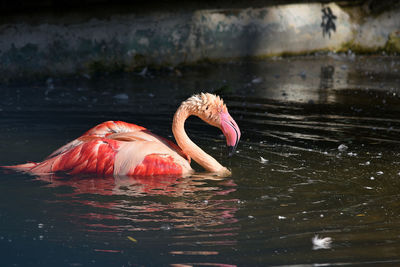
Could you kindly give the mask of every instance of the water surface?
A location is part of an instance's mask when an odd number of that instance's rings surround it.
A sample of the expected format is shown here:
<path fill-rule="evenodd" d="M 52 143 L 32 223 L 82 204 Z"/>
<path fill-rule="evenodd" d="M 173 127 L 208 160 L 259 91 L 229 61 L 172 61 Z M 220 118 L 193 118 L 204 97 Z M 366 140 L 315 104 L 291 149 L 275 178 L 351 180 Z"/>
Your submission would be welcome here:
<path fill-rule="evenodd" d="M 192 139 L 222 163 L 232 169 L 233 176 L 221 179 L 204 173 L 198 165 L 192 164 L 200 172 L 188 178 L 170 177 L 148 178 L 115 178 L 51 176 L 39 177 L 6 171 L 0 171 L 0 244 L 3 266 L 176 266 L 180 264 L 200 266 L 250 266 L 334 264 L 341 265 L 400 265 L 400 158 L 399 138 L 400 124 L 400 61 L 398 57 L 374 56 L 364 57 L 332 54 L 317 57 L 279 58 L 273 60 L 207 64 L 163 71 L 158 70 L 122 75 L 106 75 L 60 79 L 52 77 L 43 83 L 2 86 L 0 102 L 0 163 L 4 165 L 32 161 L 39 161 L 58 147 L 75 138 L 96 124 L 108 120 L 123 120 L 141 125 L 160 135 L 171 138 L 171 118 L 180 102 L 195 92 L 207 91 L 222 93 L 232 115 L 242 129 L 242 138 L 236 154 L 231 158 L 226 157 L 225 141 L 218 130 L 190 117 L 186 127 Z M 323 248 L 313 246 L 311 239 L 317 234 L 321 237 L 332 237 L 332 245 Z"/>

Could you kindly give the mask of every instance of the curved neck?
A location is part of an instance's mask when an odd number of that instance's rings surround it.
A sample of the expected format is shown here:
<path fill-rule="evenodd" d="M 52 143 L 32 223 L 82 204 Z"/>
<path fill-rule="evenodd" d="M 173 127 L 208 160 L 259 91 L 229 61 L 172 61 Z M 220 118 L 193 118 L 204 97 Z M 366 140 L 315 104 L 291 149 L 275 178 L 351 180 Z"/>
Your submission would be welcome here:
<path fill-rule="evenodd" d="M 221 174 L 225 174 L 230 173 L 228 169 L 224 167 L 216 160 L 211 156 L 205 152 L 193 142 L 190 139 L 187 135 L 184 128 L 184 124 L 187 118 L 191 115 L 197 115 L 195 111 L 194 113 L 189 107 L 181 105 L 176 112 L 173 119 L 172 130 L 176 141 L 181 149 L 186 153 L 194 160 L 208 171 Z"/>

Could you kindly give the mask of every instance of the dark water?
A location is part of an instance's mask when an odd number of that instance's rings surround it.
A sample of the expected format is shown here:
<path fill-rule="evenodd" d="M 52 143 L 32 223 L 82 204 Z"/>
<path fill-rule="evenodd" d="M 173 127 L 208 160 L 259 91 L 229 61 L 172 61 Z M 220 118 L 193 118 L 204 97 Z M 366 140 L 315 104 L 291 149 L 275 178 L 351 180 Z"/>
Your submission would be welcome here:
<path fill-rule="evenodd" d="M 225 143 L 219 131 L 193 118 L 187 124 L 187 130 L 194 141 L 233 171 L 232 177 L 221 179 L 200 172 L 189 178 L 145 178 L 114 179 L 67 177 L 37 177 L 5 171 L 0 171 L 0 245 L 2 266 L 177 266 L 188 265 L 203 266 L 356 265 L 363 266 L 400 265 L 400 253 L 400 57 L 359 57 L 333 54 L 325 56 L 213 65 L 208 64 L 168 71 L 149 70 L 143 75 L 109 75 L 61 80 L 54 78 L 35 85 L 2 86 L 0 102 L 0 165 L 39 161 L 58 147 L 75 138 L 97 123 L 112 119 L 137 123 L 162 136 L 171 137 L 171 118 L 179 103 L 194 92 L 207 91 L 221 91 L 233 117 L 242 129 L 242 139 L 235 157 L 226 158 Z M 313 246 L 311 239 L 316 235 L 333 238 L 332 244 L 324 247 Z"/>

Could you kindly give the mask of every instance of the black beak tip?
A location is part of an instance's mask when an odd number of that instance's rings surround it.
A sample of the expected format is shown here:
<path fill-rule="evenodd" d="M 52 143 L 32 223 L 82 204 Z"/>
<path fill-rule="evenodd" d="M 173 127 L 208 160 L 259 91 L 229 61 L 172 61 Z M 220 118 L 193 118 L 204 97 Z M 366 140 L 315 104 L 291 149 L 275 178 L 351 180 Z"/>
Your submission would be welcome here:
<path fill-rule="evenodd" d="M 236 147 L 234 146 L 228 146 L 228 155 L 230 158 L 233 154 L 234 155 Z"/>

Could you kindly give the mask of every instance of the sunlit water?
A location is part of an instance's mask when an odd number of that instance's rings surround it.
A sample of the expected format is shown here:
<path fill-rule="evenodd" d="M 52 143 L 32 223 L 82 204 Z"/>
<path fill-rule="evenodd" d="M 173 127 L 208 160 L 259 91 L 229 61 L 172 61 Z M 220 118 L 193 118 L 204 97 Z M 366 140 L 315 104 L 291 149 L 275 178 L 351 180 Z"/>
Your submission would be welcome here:
<path fill-rule="evenodd" d="M 190 119 L 186 127 L 192 139 L 225 165 L 232 169 L 233 176 L 221 179 L 203 173 L 198 165 L 192 165 L 201 172 L 188 178 L 167 177 L 151 178 L 115 178 L 51 176 L 37 177 L 6 171 L 0 171 L 0 248 L 2 253 L 1 266 L 165 266 L 182 264 L 200 266 L 251 266 L 333 264 L 368 265 L 400 265 L 400 97 L 400 61 L 398 57 L 358 57 L 334 54 L 326 56 L 214 65 L 209 64 L 169 71 L 148 71 L 145 76 L 136 74 L 58 80 L 54 77 L 36 85 L 2 86 L 0 103 L 0 165 L 39 161 L 58 147 L 75 138 L 97 123 L 108 120 L 122 120 L 139 124 L 160 135 L 171 138 L 171 118 L 179 103 L 194 92 L 217 91 L 222 93 L 232 115 L 238 123 L 243 133 L 237 153 L 231 158 L 226 157 L 225 142 L 219 131 L 197 119 Z M 320 238 L 331 237 L 332 243 L 324 247 L 314 246 L 311 240 L 317 233 Z"/>

